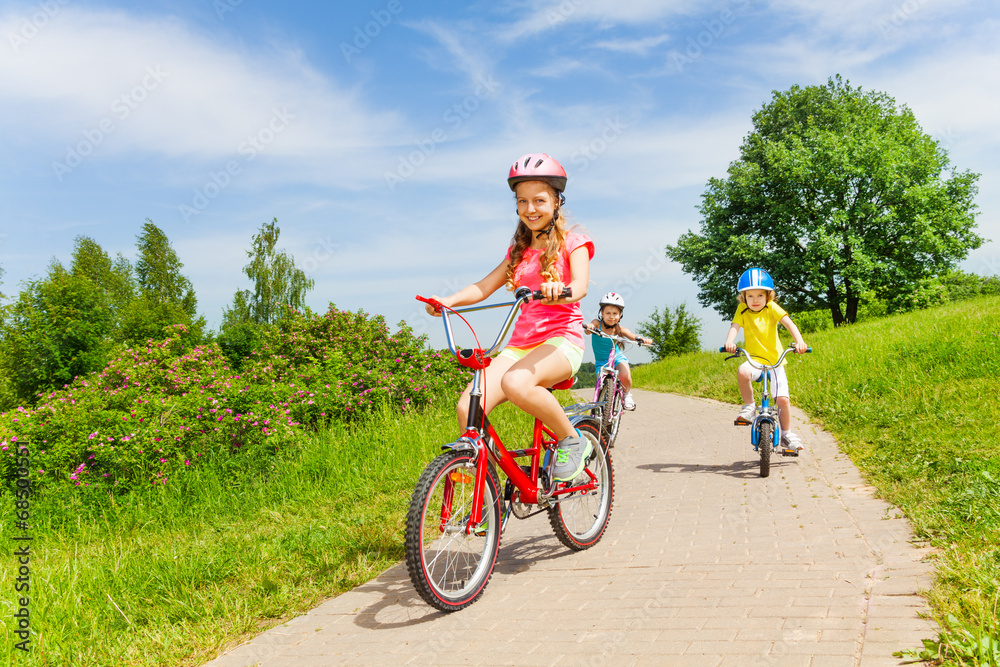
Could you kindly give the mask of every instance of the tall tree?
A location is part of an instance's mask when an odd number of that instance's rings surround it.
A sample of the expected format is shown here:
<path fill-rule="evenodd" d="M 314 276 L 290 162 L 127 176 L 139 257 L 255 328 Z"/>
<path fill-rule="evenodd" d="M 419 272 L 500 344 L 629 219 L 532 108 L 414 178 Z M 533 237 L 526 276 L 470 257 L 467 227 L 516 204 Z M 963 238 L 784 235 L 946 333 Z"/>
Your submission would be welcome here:
<path fill-rule="evenodd" d="M 295 265 L 293 256 L 283 251 L 276 250 L 280 229 L 275 218 L 271 222 L 263 224 L 258 233 L 253 236 L 251 249 L 246 253 L 251 262 L 243 268 L 244 274 L 254 282 L 254 289 L 236 291 L 232 307 L 224 311 L 224 326 L 242 322 L 261 324 L 274 324 L 286 307 L 301 309 L 305 306 L 305 294 L 314 287 L 314 281 Z"/>
<path fill-rule="evenodd" d="M 195 341 L 200 340 L 205 324 L 204 318 L 197 316 L 197 301 L 193 287 L 189 279 L 180 273 L 183 266 L 165 233 L 147 218 L 137 239 L 137 248 L 139 255 L 134 268 L 138 297 L 132 301 L 123 317 L 124 339 L 129 342 L 138 343 L 148 339 L 158 340 L 164 337 L 164 327 L 181 323 L 190 330 L 189 339 Z"/>
<path fill-rule="evenodd" d="M 665 357 L 698 351 L 700 347 L 700 341 L 701 321 L 688 312 L 686 304 L 681 303 L 672 314 L 669 307 L 665 307 L 662 314 L 656 308 L 649 319 L 642 322 L 637 329 L 638 333 L 652 339 L 653 343 L 650 350 L 655 360 L 659 361 Z"/>
<path fill-rule="evenodd" d="M 121 315 L 136 297 L 136 288 L 134 271 L 129 261 L 119 253 L 114 262 L 96 241 L 86 236 L 80 236 L 75 239 L 71 265 L 69 270 L 72 275 L 87 277 L 101 291 L 107 295 L 109 306 L 116 324 L 116 335 Z"/>
<path fill-rule="evenodd" d="M 180 306 L 185 313 L 192 319 L 196 316 L 197 303 L 192 285 L 189 279 L 179 273 L 183 266 L 164 232 L 147 218 L 143 225 L 142 232 L 137 238 L 139 255 L 135 268 L 138 285 L 143 294 L 156 303 Z"/>
<path fill-rule="evenodd" d="M 741 146 L 739 159 L 730 164 L 727 179 L 711 178 L 702 197 L 700 233 L 686 232 L 665 253 L 693 275 L 700 286 L 699 301 L 728 317 L 735 308 L 734 292 L 738 277 L 747 267 L 760 266 L 771 272 L 785 304 L 800 308 L 829 308 L 834 324 L 855 321 L 860 300 L 866 293 L 891 301 L 922 279 L 945 273 L 984 241 L 974 232 L 978 173 L 949 171 L 948 153 L 921 129 L 912 112 L 884 93 L 853 88 L 837 76 L 824 85 L 775 91 L 771 101 L 752 116 L 753 127 Z"/>

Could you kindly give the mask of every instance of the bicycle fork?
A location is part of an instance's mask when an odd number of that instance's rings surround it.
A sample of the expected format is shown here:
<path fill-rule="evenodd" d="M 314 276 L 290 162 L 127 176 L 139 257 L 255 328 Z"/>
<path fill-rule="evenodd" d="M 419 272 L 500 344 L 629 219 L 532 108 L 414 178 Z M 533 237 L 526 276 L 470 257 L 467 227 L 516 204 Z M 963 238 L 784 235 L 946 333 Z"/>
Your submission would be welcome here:
<path fill-rule="evenodd" d="M 773 427 L 773 442 L 770 443 L 773 451 L 777 451 L 779 447 L 781 432 L 779 421 L 776 415 L 772 415 L 769 409 L 765 407 L 762 409 L 768 412 L 763 412 L 754 418 L 751 427 L 751 441 L 755 451 L 759 451 L 760 441 L 760 425 L 765 422 L 771 423 Z"/>

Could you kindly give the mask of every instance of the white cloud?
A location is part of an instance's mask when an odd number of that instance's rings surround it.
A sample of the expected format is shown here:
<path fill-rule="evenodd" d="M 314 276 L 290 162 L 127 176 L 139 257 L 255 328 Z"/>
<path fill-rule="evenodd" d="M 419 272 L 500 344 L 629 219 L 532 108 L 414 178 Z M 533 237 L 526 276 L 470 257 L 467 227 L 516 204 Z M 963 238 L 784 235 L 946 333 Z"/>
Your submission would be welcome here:
<path fill-rule="evenodd" d="M 600 41 L 594 44 L 596 48 L 618 52 L 624 52 L 642 56 L 646 55 L 649 51 L 669 40 L 671 36 L 664 34 L 636 39 L 621 39 Z"/>
<path fill-rule="evenodd" d="M 401 125 L 397 115 L 371 110 L 356 92 L 337 85 L 306 62 L 299 51 L 287 47 L 252 53 L 235 45 L 222 44 L 170 17 L 138 18 L 121 12 L 81 10 L 67 6 L 24 42 L 0 50 L 0 85 L 6 99 L 0 117 L 6 125 L 49 141 L 69 144 L 85 140 L 89 132 L 96 150 L 112 153 L 139 151 L 175 158 L 191 156 L 205 160 L 234 157 L 252 136 L 266 145 L 268 156 L 326 156 L 330 161 L 355 149 L 389 143 L 388 137 Z M 22 34 L 24 15 L 0 16 L 0 35 Z"/>
<path fill-rule="evenodd" d="M 468 75 L 473 86 L 477 86 L 492 75 L 494 68 L 493 64 L 473 37 L 477 31 L 470 29 L 464 29 L 460 26 L 453 28 L 447 27 L 439 22 L 428 20 L 406 23 L 408 27 L 427 34 L 440 44 L 451 58 L 449 65 L 460 71 L 464 72 Z"/>
<path fill-rule="evenodd" d="M 618 0 L 549 0 L 542 2 L 535 2 L 525 17 L 503 28 L 497 35 L 503 41 L 511 41 L 562 27 L 567 24 L 580 22 L 595 23 L 602 29 L 618 25 L 640 25 L 658 19 L 687 14 L 698 9 L 699 3 L 695 0 L 631 0 L 625 3 Z M 735 0 L 745 5 L 749 0 Z"/>
<path fill-rule="evenodd" d="M 812 0 L 771 0 L 770 9 L 776 16 L 784 16 L 803 26 L 808 26 L 812 33 L 832 39 L 870 39 L 875 38 L 895 43 L 919 40 L 929 34 L 940 33 L 942 23 L 957 14 L 963 7 L 974 4 L 974 0 L 950 0 L 946 3 L 939 0 L 843 0 L 839 2 L 816 2 Z"/>

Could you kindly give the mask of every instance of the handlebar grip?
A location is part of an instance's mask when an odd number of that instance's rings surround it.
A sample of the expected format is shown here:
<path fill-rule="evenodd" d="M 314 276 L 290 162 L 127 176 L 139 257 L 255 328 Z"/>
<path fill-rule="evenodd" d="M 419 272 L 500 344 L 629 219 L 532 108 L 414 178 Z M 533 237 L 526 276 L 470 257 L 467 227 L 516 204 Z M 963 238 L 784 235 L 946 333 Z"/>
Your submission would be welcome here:
<path fill-rule="evenodd" d="M 806 350 L 806 353 L 812 353 L 813 349 L 810 347 L 809 346 Z"/>
<path fill-rule="evenodd" d="M 572 297 L 572 289 L 569 287 L 565 287 L 562 291 L 560 298 L 568 298 Z M 536 290 L 532 292 L 532 300 L 540 300 L 544 298 L 543 294 L 540 290 Z"/>
<path fill-rule="evenodd" d="M 723 346 L 721 347 L 720 347 L 718 351 L 721 353 L 725 353 L 726 351 L 725 347 Z"/>
<path fill-rule="evenodd" d="M 442 310 L 443 306 L 438 300 L 424 297 L 417 295 L 416 300 L 420 301 L 432 306 L 435 310 L 440 312 Z"/>

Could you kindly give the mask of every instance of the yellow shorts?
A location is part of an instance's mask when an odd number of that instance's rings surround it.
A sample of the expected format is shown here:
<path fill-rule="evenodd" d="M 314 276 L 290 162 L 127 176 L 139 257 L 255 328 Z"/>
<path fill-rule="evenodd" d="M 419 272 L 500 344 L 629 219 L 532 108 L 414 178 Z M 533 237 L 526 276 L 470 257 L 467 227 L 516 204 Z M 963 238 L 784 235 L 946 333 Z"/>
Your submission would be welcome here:
<path fill-rule="evenodd" d="M 518 361 L 542 345 L 548 345 L 556 347 L 570 362 L 572 369 L 571 376 L 576 375 L 582 363 L 584 352 L 583 348 L 568 340 L 563 337 L 557 337 L 548 340 L 535 346 L 523 348 L 509 347 L 504 348 L 497 357 L 504 357 Z"/>

